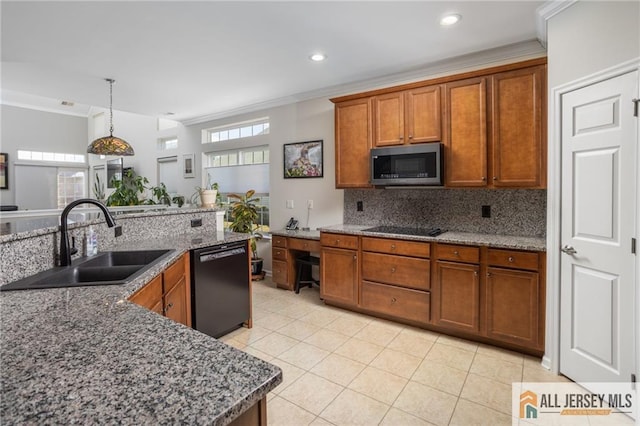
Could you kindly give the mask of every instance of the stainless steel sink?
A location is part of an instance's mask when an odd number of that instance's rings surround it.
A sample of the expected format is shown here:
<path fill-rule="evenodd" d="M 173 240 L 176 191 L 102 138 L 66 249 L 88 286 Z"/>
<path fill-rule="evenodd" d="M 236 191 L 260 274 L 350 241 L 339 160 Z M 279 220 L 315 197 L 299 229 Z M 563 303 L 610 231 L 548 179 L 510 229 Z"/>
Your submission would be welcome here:
<path fill-rule="evenodd" d="M 155 264 L 170 255 L 175 250 L 140 250 L 138 251 L 120 251 L 102 252 L 95 256 L 77 260 L 70 266 L 54 268 L 5 285 L 0 287 L 0 291 L 38 289 L 66 287 L 110 285 L 118 285 L 127 283 L 143 273 Z"/>

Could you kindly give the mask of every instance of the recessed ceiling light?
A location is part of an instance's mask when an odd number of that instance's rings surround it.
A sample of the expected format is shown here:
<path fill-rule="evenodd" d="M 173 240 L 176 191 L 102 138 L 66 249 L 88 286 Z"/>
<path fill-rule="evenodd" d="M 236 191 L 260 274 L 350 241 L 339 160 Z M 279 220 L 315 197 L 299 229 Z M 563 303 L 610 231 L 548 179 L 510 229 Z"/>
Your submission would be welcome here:
<path fill-rule="evenodd" d="M 440 23 L 441 26 L 450 26 L 455 24 L 461 20 L 461 15 L 457 14 L 449 14 L 441 18 Z"/>
<path fill-rule="evenodd" d="M 321 53 L 314 53 L 308 58 L 311 60 L 315 62 L 319 62 L 324 61 L 327 57 L 325 54 Z"/>

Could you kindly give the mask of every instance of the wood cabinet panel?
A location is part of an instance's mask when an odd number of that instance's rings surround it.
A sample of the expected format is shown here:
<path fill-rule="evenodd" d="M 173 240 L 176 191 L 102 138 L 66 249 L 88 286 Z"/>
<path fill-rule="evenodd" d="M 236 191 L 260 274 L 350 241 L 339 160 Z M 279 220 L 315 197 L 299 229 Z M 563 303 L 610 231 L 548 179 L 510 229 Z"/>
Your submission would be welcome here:
<path fill-rule="evenodd" d="M 362 279 L 422 290 L 428 290 L 430 287 L 430 261 L 426 259 L 413 258 L 404 256 L 398 256 L 367 252 L 363 252 L 362 257 Z"/>
<path fill-rule="evenodd" d="M 500 249 L 494 249 L 490 248 L 487 252 L 487 263 L 492 266 L 500 266 L 510 268 L 523 269 L 535 271 L 539 270 L 539 264 L 540 260 L 538 252 L 521 251 Z"/>
<path fill-rule="evenodd" d="M 446 260 L 469 263 L 479 263 L 480 259 L 480 251 L 479 247 L 447 244 L 436 244 L 436 258 L 439 260 Z"/>
<path fill-rule="evenodd" d="M 395 317 L 424 323 L 428 323 L 430 319 L 430 294 L 426 292 L 363 281 L 361 292 L 361 306 L 366 309 L 379 313 Z"/>
<path fill-rule="evenodd" d="M 276 260 L 274 259 L 272 262 L 272 281 L 277 284 L 284 286 L 288 286 L 288 267 L 286 261 Z"/>
<path fill-rule="evenodd" d="M 363 251 L 367 251 L 392 254 L 397 255 L 403 255 L 415 257 L 426 258 L 430 257 L 430 243 L 383 238 L 362 237 L 361 243 Z"/>
<path fill-rule="evenodd" d="M 487 185 L 487 126 L 486 90 L 487 82 L 486 77 L 480 77 L 448 83 L 444 86 L 445 122 L 444 148 L 445 152 L 445 185 L 470 187 Z"/>
<path fill-rule="evenodd" d="M 175 285 L 164 295 L 165 302 L 164 315 L 168 318 L 180 323 L 184 324 L 186 323 L 187 311 L 186 291 L 185 290 L 186 284 L 184 276 L 183 276 L 176 285 Z"/>
<path fill-rule="evenodd" d="M 320 252 L 320 241 L 316 240 L 305 239 L 299 238 L 288 238 L 288 249 L 293 250 L 298 250 L 312 252 Z"/>
<path fill-rule="evenodd" d="M 184 277 L 185 271 L 185 266 L 181 259 L 177 261 L 168 267 L 163 273 L 163 292 L 165 293 L 171 290 L 174 286 L 178 284 L 180 280 Z"/>
<path fill-rule="evenodd" d="M 546 163 L 546 150 L 543 145 L 544 83 L 545 77 L 544 66 L 533 67 L 496 74 L 491 77 L 492 85 L 492 184 L 497 187 L 544 187 Z"/>
<path fill-rule="evenodd" d="M 326 246 L 349 249 L 358 249 L 358 237 L 353 235 L 349 235 L 336 233 L 330 233 L 322 232 L 320 238 L 321 246 Z"/>
<path fill-rule="evenodd" d="M 150 282 L 130 296 L 129 300 L 139 305 L 156 312 L 157 306 L 155 305 L 160 304 L 160 313 L 162 313 L 162 297 L 163 293 L 162 286 L 162 275 L 158 275 L 157 277 L 153 278 Z"/>
<path fill-rule="evenodd" d="M 276 247 L 272 247 L 272 259 L 282 260 L 283 261 L 287 261 L 288 259 L 288 251 L 286 248 Z"/>
<path fill-rule="evenodd" d="M 371 103 L 370 98 L 342 102 L 335 105 L 335 149 L 336 165 L 335 170 L 336 188 L 361 188 L 370 187 L 370 175 L 369 156 L 372 145 L 371 116 Z"/>
<path fill-rule="evenodd" d="M 405 133 L 409 143 L 417 143 L 441 141 L 441 95 L 440 86 L 436 85 L 415 89 L 405 92 Z"/>
<path fill-rule="evenodd" d="M 494 339 L 527 347 L 542 349 L 539 332 L 541 305 L 541 297 L 539 276 L 537 272 L 520 271 L 489 267 L 487 274 L 486 294 L 487 312 L 487 336 Z"/>
<path fill-rule="evenodd" d="M 358 302 L 358 262 L 357 251 L 328 247 L 322 247 L 320 264 L 321 276 L 320 294 L 322 299 L 333 301 L 345 305 L 357 306 Z"/>
<path fill-rule="evenodd" d="M 432 290 L 435 303 L 432 307 L 434 324 L 475 334 L 480 333 L 480 291 L 479 266 L 451 262 L 437 261 Z"/>
<path fill-rule="evenodd" d="M 404 144 L 404 94 L 401 92 L 377 96 L 373 98 L 374 123 L 374 145 L 379 147 Z"/>

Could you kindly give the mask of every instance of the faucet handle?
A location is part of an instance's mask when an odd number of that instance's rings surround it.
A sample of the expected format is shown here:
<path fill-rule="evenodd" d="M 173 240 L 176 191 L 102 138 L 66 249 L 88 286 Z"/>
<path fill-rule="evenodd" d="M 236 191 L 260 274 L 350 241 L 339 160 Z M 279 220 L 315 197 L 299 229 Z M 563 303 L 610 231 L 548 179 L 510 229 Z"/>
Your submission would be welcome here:
<path fill-rule="evenodd" d="M 75 237 L 71 237 L 71 241 L 72 247 L 70 249 L 70 255 L 74 255 L 74 254 L 78 253 L 78 249 L 75 246 Z"/>

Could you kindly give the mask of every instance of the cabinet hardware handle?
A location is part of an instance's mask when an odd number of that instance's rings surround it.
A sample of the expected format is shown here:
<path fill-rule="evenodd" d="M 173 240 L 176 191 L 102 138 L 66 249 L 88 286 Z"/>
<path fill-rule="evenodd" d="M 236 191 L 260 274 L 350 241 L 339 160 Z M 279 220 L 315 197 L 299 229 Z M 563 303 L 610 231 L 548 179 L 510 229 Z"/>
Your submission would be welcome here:
<path fill-rule="evenodd" d="M 456 250 L 455 252 L 454 250 L 454 255 L 457 256 L 459 256 L 459 252 Z"/>
<path fill-rule="evenodd" d="M 392 267 L 391 270 L 392 273 L 395 273 L 396 272 L 396 268 L 394 267 Z"/>
<path fill-rule="evenodd" d="M 413 135 L 409 135 L 409 139 L 413 139 Z"/>
<path fill-rule="evenodd" d="M 403 136 L 399 136 L 399 140 L 403 140 Z"/>
<path fill-rule="evenodd" d="M 353 259 L 356 260 L 357 259 L 357 255 L 353 255 Z"/>
<path fill-rule="evenodd" d="M 335 244 L 339 244 L 340 242 L 340 241 L 338 238 L 336 241 L 335 239 Z"/>
<path fill-rule="evenodd" d="M 395 250 L 396 248 L 395 244 L 392 244 L 391 246 L 391 250 Z"/>
<path fill-rule="evenodd" d="M 491 277 L 493 275 L 491 273 L 487 273 L 487 277 Z"/>
<path fill-rule="evenodd" d="M 509 257 L 508 258 L 509 263 L 510 262 L 514 262 L 514 258 L 511 256 Z"/>
<path fill-rule="evenodd" d="M 397 300 L 394 296 L 391 300 L 391 303 L 396 303 L 397 301 Z"/>
<path fill-rule="evenodd" d="M 493 178 L 494 181 L 498 179 L 497 178 L 495 175 Z"/>
<path fill-rule="evenodd" d="M 486 177 L 484 176 L 482 176 L 481 180 L 484 181 L 486 181 Z"/>

